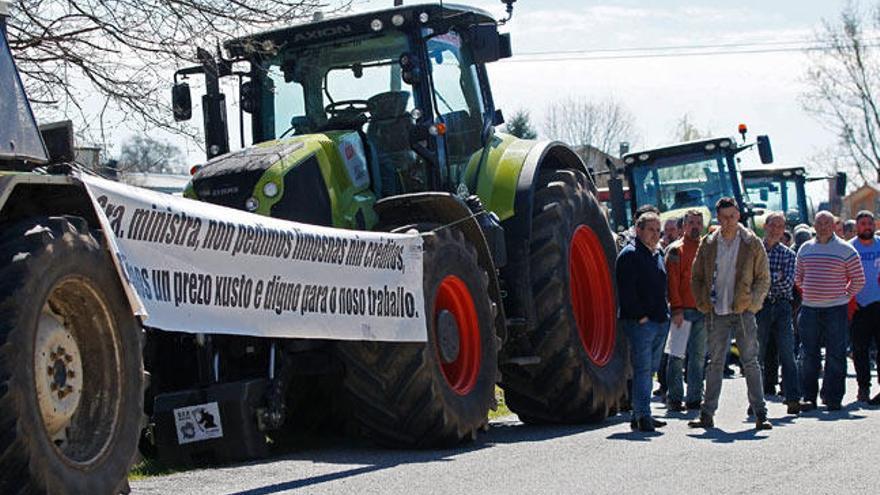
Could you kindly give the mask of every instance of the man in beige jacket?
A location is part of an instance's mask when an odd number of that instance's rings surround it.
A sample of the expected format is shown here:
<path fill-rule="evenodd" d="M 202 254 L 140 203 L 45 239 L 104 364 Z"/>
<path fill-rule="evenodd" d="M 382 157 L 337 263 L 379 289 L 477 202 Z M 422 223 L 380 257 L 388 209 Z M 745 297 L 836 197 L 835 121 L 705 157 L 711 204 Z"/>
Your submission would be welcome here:
<path fill-rule="evenodd" d="M 768 259 L 761 240 L 751 231 L 739 224 L 740 214 L 735 199 L 722 197 L 716 204 L 716 213 L 721 228 L 704 238 L 697 251 L 692 271 L 692 289 L 698 310 L 706 315 L 707 343 L 710 359 L 706 372 L 706 393 L 699 420 L 688 423 L 693 428 L 712 428 L 721 390 L 724 363 L 729 349 L 731 332 L 735 336 L 747 385 L 750 407 L 756 418 L 756 429 L 761 430 L 773 428 L 767 420 L 767 410 L 763 395 L 762 376 L 758 360 L 757 328 L 755 314 L 761 309 L 770 285 L 770 279 Z"/>

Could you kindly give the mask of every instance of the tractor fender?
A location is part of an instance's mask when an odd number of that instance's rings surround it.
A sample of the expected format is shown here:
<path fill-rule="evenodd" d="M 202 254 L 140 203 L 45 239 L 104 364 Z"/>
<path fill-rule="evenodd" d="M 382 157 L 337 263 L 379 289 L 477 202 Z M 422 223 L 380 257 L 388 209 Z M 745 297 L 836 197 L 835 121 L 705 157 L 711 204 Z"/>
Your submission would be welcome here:
<path fill-rule="evenodd" d="M 424 192 L 393 196 L 379 200 L 374 206 L 380 225 L 401 226 L 422 223 L 438 223 L 460 230 L 476 249 L 479 263 L 487 272 L 489 279 L 488 287 L 491 299 L 496 303 L 495 327 L 496 332 L 502 343 L 506 341 L 506 328 L 501 293 L 494 261 L 486 239 L 479 224 L 466 204 L 454 195 L 443 192 Z"/>
<path fill-rule="evenodd" d="M 90 229 L 95 230 L 101 227 L 92 203 L 83 184 L 68 175 L 39 175 L 28 173 L 0 173 L 0 227 L 32 217 L 69 215 L 83 217 L 88 223 Z"/>
<path fill-rule="evenodd" d="M 67 175 L 38 175 L 29 173 L 15 174 L 0 174 L 0 232 L 12 225 L 30 218 L 62 216 L 73 216 L 83 218 L 87 223 L 89 229 L 100 245 L 106 247 L 108 242 L 97 232 L 103 230 L 95 208 L 84 185 L 76 179 Z M 131 314 L 135 314 L 135 309 L 128 298 L 123 298 Z M 122 278 L 115 266 L 112 271 L 120 277 L 120 284 L 126 285 L 127 281 Z"/>

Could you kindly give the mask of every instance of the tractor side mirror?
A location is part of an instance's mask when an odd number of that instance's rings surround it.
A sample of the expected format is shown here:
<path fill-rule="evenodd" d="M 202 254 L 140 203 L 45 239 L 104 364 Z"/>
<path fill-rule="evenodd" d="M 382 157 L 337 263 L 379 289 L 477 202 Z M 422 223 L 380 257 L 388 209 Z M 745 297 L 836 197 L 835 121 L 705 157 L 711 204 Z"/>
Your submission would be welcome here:
<path fill-rule="evenodd" d="M 505 120 L 502 112 L 500 109 L 496 109 L 493 115 L 492 125 L 495 126 L 499 126 L 505 123 Z"/>
<path fill-rule="evenodd" d="M 479 64 L 483 64 L 496 61 L 502 58 L 510 57 L 512 53 L 509 34 L 498 34 L 496 24 L 477 24 L 469 27 L 468 32 L 468 37 L 470 44 L 474 63 Z"/>
<path fill-rule="evenodd" d="M 835 178 L 835 191 L 837 196 L 842 197 L 846 195 L 847 179 L 847 174 L 844 172 L 837 172 Z"/>
<path fill-rule="evenodd" d="M 192 116 L 192 106 L 190 88 L 187 82 L 184 82 L 173 85 L 172 89 L 172 108 L 175 121 L 184 121 L 189 120 Z"/>
<path fill-rule="evenodd" d="M 241 83 L 239 92 L 240 96 L 240 106 L 242 110 L 247 113 L 253 113 L 255 107 L 253 81 L 246 81 Z"/>
<path fill-rule="evenodd" d="M 773 157 L 772 150 L 769 137 L 766 135 L 760 135 L 756 137 L 757 141 L 757 145 L 760 159 L 763 164 L 769 164 L 773 162 Z"/>

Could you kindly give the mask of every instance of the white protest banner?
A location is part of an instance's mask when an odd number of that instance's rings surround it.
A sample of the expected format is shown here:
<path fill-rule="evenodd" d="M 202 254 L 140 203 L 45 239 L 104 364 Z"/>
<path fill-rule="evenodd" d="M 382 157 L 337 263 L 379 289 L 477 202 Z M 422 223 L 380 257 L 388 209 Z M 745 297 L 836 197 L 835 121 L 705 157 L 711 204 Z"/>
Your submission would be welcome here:
<path fill-rule="evenodd" d="M 127 290 L 136 312 L 146 318 L 145 325 L 169 331 L 274 337 L 423 342 L 427 340 L 422 283 L 422 240 L 418 234 L 394 234 L 346 230 L 290 222 L 138 188 L 83 174 L 79 176 L 90 194 L 121 273 L 128 283 Z"/>

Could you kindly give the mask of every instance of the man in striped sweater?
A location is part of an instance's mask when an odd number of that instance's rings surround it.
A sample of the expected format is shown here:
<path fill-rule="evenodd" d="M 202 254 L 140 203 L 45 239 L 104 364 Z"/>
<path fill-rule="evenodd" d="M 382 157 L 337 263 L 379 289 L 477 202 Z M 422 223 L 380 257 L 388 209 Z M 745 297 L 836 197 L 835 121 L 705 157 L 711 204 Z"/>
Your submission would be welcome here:
<path fill-rule="evenodd" d="M 821 396 L 829 411 L 840 410 L 845 390 L 846 359 L 847 306 L 850 299 L 861 290 L 866 283 L 859 255 L 853 246 L 834 234 L 834 217 L 829 211 L 820 211 L 815 218 L 816 238 L 806 242 L 797 253 L 795 282 L 802 292 L 802 304 L 799 316 L 800 339 L 802 344 L 801 360 L 802 390 L 804 401 L 801 406 L 801 411 L 808 411 L 816 408 L 820 362 L 820 343 L 824 343 L 826 348 L 825 369 Z"/>

